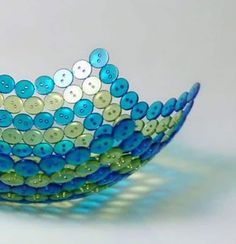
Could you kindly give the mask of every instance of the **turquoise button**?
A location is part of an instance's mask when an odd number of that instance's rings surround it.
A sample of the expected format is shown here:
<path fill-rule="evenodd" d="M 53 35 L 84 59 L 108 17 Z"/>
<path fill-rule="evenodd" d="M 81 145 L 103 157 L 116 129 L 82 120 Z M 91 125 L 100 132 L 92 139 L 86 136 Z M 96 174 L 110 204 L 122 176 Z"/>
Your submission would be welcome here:
<path fill-rule="evenodd" d="M 74 148 L 66 154 L 66 158 L 65 158 L 67 163 L 69 164 L 76 165 L 80 165 L 84 163 L 89 160 L 90 156 L 90 152 L 88 148 L 80 147 L 76 147 L 78 148 Z"/>
<path fill-rule="evenodd" d="M 100 68 L 104 66 L 108 63 L 109 57 L 108 53 L 105 49 L 101 48 L 96 48 L 98 49 L 93 50 L 90 55 L 89 57 L 89 61 L 92 66 L 96 68 Z"/>
<path fill-rule="evenodd" d="M 55 121 L 58 123 L 56 124 L 62 125 L 66 125 L 72 122 L 74 118 L 74 114 L 72 110 L 70 108 L 66 107 L 62 107 L 55 111 L 54 115 Z"/>
<path fill-rule="evenodd" d="M 27 156 L 31 155 L 32 152 L 32 148 L 28 145 L 23 143 L 19 143 L 19 144 L 14 145 L 12 149 L 12 153 L 16 156 L 21 157 L 27 157 Z"/>
<path fill-rule="evenodd" d="M 54 121 L 54 118 L 50 113 L 46 112 L 42 112 L 38 114 L 37 114 L 34 119 L 34 123 L 36 128 L 44 130 L 49 128 L 53 125 Z"/>
<path fill-rule="evenodd" d="M 131 112 L 131 118 L 135 120 L 137 120 L 141 119 L 146 116 L 146 115 L 148 108 L 148 104 L 145 102 L 140 102 L 136 104 L 133 108 Z"/>
<path fill-rule="evenodd" d="M 0 127 L 7 127 L 11 125 L 13 118 L 11 114 L 12 113 L 7 112 L 9 111 L 4 110 L 0 110 Z"/>
<path fill-rule="evenodd" d="M 55 86 L 53 79 L 47 76 L 42 76 L 38 77 L 35 81 L 35 85 L 38 93 L 42 95 L 44 95 L 48 94 L 52 92 L 54 88 L 54 84 Z"/>
<path fill-rule="evenodd" d="M 197 95 L 200 89 L 200 82 L 199 84 L 198 82 L 194 84 L 191 88 L 188 95 L 187 100 L 189 102 L 194 99 Z"/>
<path fill-rule="evenodd" d="M 14 163 L 13 159 L 9 156 L 8 155 L 0 154 L 0 171 L 2 172 L 6 172 L 11 169 L 12 169 Z"/>
<path fill-rule="evenodd" d="M 34 161 L 26 159 L 21 159 L 23 160 L 18 161 L 15 165 L 14 167 L 17 174 L 24 177 L 28 177 L 33 176 L 37 174 L 39 170 L 38 166 Z"/>
<path fill-rule="evenodd" d="M 100 127 L 103 122 L 103 118 L 101 114 L 95 113 L 93 113 L 89 115 L 85 118 L 84 123 L 84 127 L 88 130 L 95 130 Z"/>
<path fill-rule="evenodd" d="M 148 120 L 152 120 L 157 118 L 161 113 L 163 105 L 162 102 L 158 101 L 156 102 L 155 102 L 152 104 L 151 105 L 148 110 L 147 112 L 147 116 L 146 116 Z"/>
<path fill-rule="evenodd" d="M 99 76 L 101 81 L 106 84 L 110 84 L 114 82 L 117 78 L 119 74 L 119 71 L 117 67 L 112 64 L 108 64 L 104 66 L 100 71 Z"/>
<path fill-rule="evenodd" d="M 20 80 L 22 81 L 17 82 L 15 86 L 15 91 L 18 97 L 23 98 L 25 99 L 30 97 L 33 96 L 35 90 L 34 86 L 30 81 L 26 80 Z"/>
<path fill-rule="evenodd" d="M 177 100 L 174 98 L 170 98 L 164 105 L 162 109 L 161 115 L 164 117 L 168 116 L 174 111 Z"/>
<path fill-rule="evenodd" d="M 10 145 L 6 142 L 4 141 L 0 141 L 0 154 L 10 154 L 11 150 L 11 149 Z"/>
<path fill-rule="evenodd" d="M 53 155 L 45 157 L 40 161 L 40 167 L 45 173 L 50 174 L 57 172 L 63 169 L 65 164 L 65 160 L 60 156 L 56 155 Z"/>
<path fill-rule="evenodd" d="M 101 126 L 95 131 L 94 137 L 98 137 L 102 135 L 111 135 L 112 133 L 113 128 L 112 126 L 108 124 L 105 124 Z"/>
<path fill-rule="evenodd" d="M 120 107 L 126 110 L 129 110 L 134 107 L 137 102 L 138 102 L 139 98 L 137 93 L 132 91 L 131 91 L 127 93 L 121 98 L 120 105 L 122 106 Z"/>
<path fill-rule="evenodd" d="M 63 140 L 61 141 L 56 144 L 55 144 L 54 148 L 54 152 L 57 154 L 64 155 L 71 150 L 74 146 L 73 142 L 68 140 Z"/>
<path fill-rule="evenodd" d="M 102 153 L 104 153 L 111 149 L 113 145 L 114 140 L 112 136 L 107 135 L 103 135 L 93 140 L 92 141 L 90 144 L 90 148 L 91 152 L 99 154 Z"/>
<path fill-rule="evenodd" d="M 121 78 L 117 79 L 111 86 L 110 89 L 110 93 L 115 97 L 121 97 L 127 92 L 129 88 L 129 84 L 127 80 L 123 78 Z"/>
<path fill-rule="evenodd" d="M 187 102 L 188 92 L 183 92 L 185 93 L 181 94 L 177 101 L 175 105 L 175 111 L 177 111 L 177 112 L 183 109 L 185 106 Z"/>
<path fill-rule="evenodd" d="M 15 128 L 21 131 L 26 131 L 31 129 L 33 125 L 33 119 L 27 114 L 19 114 L 15 116 L 13 120 L 13 124 Z"/>
<path fill-rule="evenodd" d="M 33 148 L 33 152 L 35 156 L 41 157 L 45 157 L 51 155 L 53 152 L 53 147 L 49 144 L 45 143 L 41 143 L 37 145 Z"/>
<path fill-rule="evenodd" d="M 75 115 L 79 117 L 83 117 L 82 118 L 87 116 L 92 113 L 94 106 L 92 102 L 90 100 L 86 99 L 82 99 L 75 103 L 74 107 L 73 108 Z"/>
<path fill-rule="evenodd" d="M 13 90 L 15 86 L 15 82 L 13 78 L 11 76 L 7 75 L 0 75 L 0 93 L 5 93 L 5 94 L 9 93 Z"/>

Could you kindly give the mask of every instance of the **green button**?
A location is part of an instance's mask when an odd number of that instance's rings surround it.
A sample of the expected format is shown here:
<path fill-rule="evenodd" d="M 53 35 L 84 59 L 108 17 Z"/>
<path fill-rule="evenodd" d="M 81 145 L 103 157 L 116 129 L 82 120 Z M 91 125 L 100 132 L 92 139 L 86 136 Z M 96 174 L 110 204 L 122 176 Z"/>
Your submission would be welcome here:
<path fill-rule="evenodd" d="M 111 165 L 111 169 L 112 171 L 116 171 L 120 170 L 125 167 L 129 164 L 130 164 L 132 160 L 132 156 L 128 155 L 124 155 L 126 156 L 122 156 L 119 161 L 112 164 Z"/>
<path fill-rule="evenodd" d="M 126 114 L 123 114 L 117 118 L 114 123 L 114 125 L 121 121 L 125 119 L 130 119 L 130 115 Z"/>
<path fill-rule="evenodd" d="M 24 108 L 27 113 L 34 115 L 40 113 L 42 110 L 43 112 L 44 107 L 44 103 L 41 98 L 37 97 L 32 97 L 28 99 L 24 102 Z"/>
<path fill-rule="evenodd" d="M 158 126 L 157 124 L 156 133 L 158 133 L 166 131 L 168 128 L 169 122 L 170 124 L 171 117 L 169 116 L 164 118 L 159 122 Z"/>
<path fill-rule="evenodd" d="M 10 201 L 15 201 L 13 202 L 18 201 L 19 201 L 23 200 L 23 197 L 14 193 L 2 193 L 0 196 L 2 199 Z"/>
<path fill-rule="evenodd" d="M 150 136 L 154 134 L 158 123 L 157 120 L 152 120 L 147 123 L 146 124 L 143 129 L 142 132 L 144 136 Z"/>
<path fill-rule="evenodd" d="M 128 173 L 135 171 L 140 168 L 141 164 L 141 160 L 138 158 L 134 159 L 130 162 L 132 163 L 130 163 L 119 171 L 119 173 L 123 174 Z"/>
<path fill-rule="evenodd" d="M 171 120 L 169 124 L 169 128 L 170 128 L 177 124 L 180 120 L 182 116 L 183 112 L 184 111 L 179 110 L 181 111 L 179 111 L 175 114 L 174 115 Z"/>
<path fill-rule="evenodd" d="M 58 109 L 63 106 L 64 102 L 63 96 L 60 94 L 55 92 L 53 92 L 49 94 L 45 97 L 44 101 L 45 105 L 45 107 L 49 110 L 50 110 L 54 111 Z"/>
<path fill-rule="evenodd" d="M 11 186 L 15 186 L 22 185 L 24 183 L 24 179 L 23 177 L 18 175 L 14 172 L 9 172 L 11 173 L 6 173 L 1 175 L 0 178 L 1 181 L 6 184 Z"/>
<path fill-rule="evenodd" d="M 86 177 L 86 176 L 91 174 L 97 171 L 98 170 L 100 165 L 98 161 L 96 160 L 90 160 L 85 163 L 76 167 L 76 175 L 79 177 Z"/>
<path fill-rule="evenodd" d="M 41 160 L 42 159 L 36 156 L 28 156 L 30 157 L 25 157 L 25 159 L 28 159 L 33 161 L 37 163 L 39 163 Z"/>
<path fill-rule="evenodd" d="M 73 192 L 76 194 L 80 194 L 92 192 L 97 186 L 96 184 L 92 183 L 87 183 L 85 184 L 80 188 L 77 190 Z"/>
<path fill-rule="evenodd" d="M 32 187 L 36 187 L 37 188 L 47 186 L 50 182 L 50 178 L 44 174 L 40 173 L 37 174 L 37 175 L 30 177 L 27 178 L 25 183 L 30 186 Z"/>
<path fill-rule="evenodd" d="M 4 97 L 1 93 L 0 96 L 0 106 L 1 108 L 4 102 Z"/>
<path fill-rule="evenodd" d="M 142 131 L 142 129 L 143 129 L 145 124 L 143 120 L 136 120 L 135 123 L 135 130 L 138 131 Z"/>
<path fill-rule="evenodd" d="M 21 112 L 23 109 L 23 104 L 22 100 L 18 97 L 14 95 L 10 95 L 12 96 L 9 96 L 5 99 L 4 104 L 5 109 L 14 114 L 17 113 Z"/>
<path fill-rule="evenodd" d="M 114 163 L 117 163 L 120 159 L 123 154 L 123 151 L 119 148 L 114 148 L 109 151 L 105 153 L 100 156 L 100 161 L 101 165 L 107 165 L 109 166 Z"/>
<path fill-rule="evenodd" d="M 112 99 L 112 98 L 111 94 L 107 91 L 101 91 L 95 95 L 93 101 L 95 107 L 100 109 L 105 108 L 111 103 Z"/>
<path fill-rule="evenodd" d="M 105 110 L 103 112 L 103 116 L 106 121 L 110 122 L 116 120 L 120 115 L 122 111 L 120 105 L 114 103 L 105 108 Z"/>
<path fill-rule="evenodd" d="M 2 136 L 3 140 L 11 144 L 16 144 L 21 142 L 22 140 L 22 136 L 21 131 L 20 133 L 17 129 L 13 128 L 9 128 L 7 129 L 2 132 Z"/>
<path fill-rule="evenodd" d="M 75 138 L 79 136 L 83 133 L 84 129 L 84 127 L 82 123 L 80 122 L 72 122 L 72 123 L 67 125 L 64 130 L 65 136 L 67 136 L 69 138 Z"/>
<path fill-rule="evenodd" d="M 74 142 L 76 147 L 82 146 L 85 147 L 89 147 L 91 140 L 92 142 L 93 136 L 93 135 L 89 133 L 86 133 L 76 138 L 75 142 Z"/>
<path fill-rule="evenodd" d="M 67 168 L 63 169 L 59 172 L 54 173 L 51 177 L 52 182 L 57 183 L 64 183 L 70 181 L 76 176 L 75 172 L 71 169 L 70 169 Z"/>
<path fill-rule="evenodd" d="M 47 200 L 49 198 L 47 196 L 38 194 L 35 194 L 31 196 L 27 196 L 26 195 L 25 200 L 32 202 L 42 202 Z"/>
<path fill-rule="evenodd" d="M 63 200 L 67 199 L 72 196 L 72 193 L 64 191 L 56 194 L 54 194 L 49 197 L 51 200 L 56 200 L 54 201 L 59 200 Z"/>
<path fill-rule="evenodd" d="M 53 128 L 49 128 L 49 129 L 45 131 L 44 135 L 44 139 L 48 142 L 53 144 L 58 142 L 62 140 L 64 136 L 64 133 L 62 129 L 60 128 L 55 127 Z"/>
<path fill-rule="evenodd" d="M 43 137 L 42 133 L 38 130 L 34 129 L 28 131 L 23 134 L 23 139 L 26 144 L 31 145 L 36 145 L 40 143 L 41 141 L 42 143 Z"/>

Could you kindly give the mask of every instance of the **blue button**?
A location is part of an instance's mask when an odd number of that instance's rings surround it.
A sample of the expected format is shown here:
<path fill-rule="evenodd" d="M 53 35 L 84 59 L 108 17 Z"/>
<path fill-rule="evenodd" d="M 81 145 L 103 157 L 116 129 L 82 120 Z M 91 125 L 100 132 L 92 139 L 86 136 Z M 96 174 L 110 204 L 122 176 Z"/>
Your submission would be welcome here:
<path fill-rule="evenodd" d="M 131 118 L 135 120 L 141 119 L 146 116 L 146 115 L 148 108 L 148 104 L 145 102 L 140 102 L 136 104 L 133 108 L 131 112 Z"/>
<path fill-rule="evenodd" d="M 119 71 L 117 67 L 112 64 L 108 64 L 104 66 L 100 71 L 99 76 L 101 81 L 106 84 L 110 84 L 114 82 L 117 78 L 119 74 Z"/>
<path fill-rule="evenodd" d="M 26 80 L 22 80 L 18 82 L 17 82 L 15 86 L 15 91 L 18 97 L 26 99 L 27 98 L 31 97 L 34 93 L 35 89 L 33 84 L 30 81 Z"/>
<path fill-rule="evenodd" d="M 114 141 L 112 136 L 108 135 L 103 135 L 91 141 L 90 146 L 90 148 L 91 152 L 99 154 L 107 152 L 108 150 L 112 148 L 113 144 Z"/>
<path fill-rule="evenodd" d="M 64 189 L 62 190 L 70 191 L 78 189 L 82 186 L 83 186 L 86 181 L 84 178 L 75 178 L 73 179 L 69 182 L 63 184 L 62 188 Z"/>
<path fill-rule="evenodd" d="M 57 154 L 63 155 L 70 151 L 74 146 L 73 142 L 69 140 L 63 140 L 61 141 L 56 144 L 55 144 L 54 148 L 54 152 Z"/>
<path fill-rule="evenodd" d="M 133 120 L 129 119 L 124 119 L 120 121 L 114 126 L 113 133 L 114 138 L 118 141 L 121 141 L 129 137 L 134 132 L 135 128 L 135 122 Z"/>
<path fill-rule="evenodd" d="M 187 117 L 187 116 L 191 110 L 193 106 L 194 102 L 193 100 L 189 103 L 188 103 L 184 110 L 182 115 L 183 117 Z"/>
<path fill-rule="evenodd" d="M 14 163 L 13 159 L 9 156 L 4 154 L 0 154 L 0 171 L 2 172 L 6 172 L 11 169 L 12 169 Z"/>
<path fill-rule="evenodd" d="M 94 106 L 92 102 L 90 100 L 86 99 L 82 99 L 75 103 L 75 104 L 73 109 L 76 116 L 81 117 L 85 117 L 92 113 Z"/>
<path fill-rule="evenodd" d="M 108 174 L 105 178 L 101 180 L 96 183 L 98 185 L 103 185 L 112 184 L 122 179 L 123 177 L 123 176 L 116 172 L 111 172 L 113 173 Z"/>
<path fill-rule="evenodd" d="M 59 193 L 62 190 L 60 185 L 53 183 L 51 183 L 44 187 L 38 188 L 37 192 L 40 194 L 45 195 L 50 195 Z"/>
<path fill-rule="evenodd" d="M 9 112 L 5 110 L 0 110 L 0 127 L 9 127 L 7 126 L 11 125 L 13 118 L 10 112 Z"/>
<path fill-rule="evenodd" d="M 93 114 L 88 115 L 84 121 L 84 127 L 88 130 L 95 130 L 100 126 L 101 126 L 103 122 L 103 118 L 101 114 L 95 113 L 91 113 Z"/>
<path fill-rule="evenodd" d="M 78 148 L 73 148 L 71 151 L 66 154 L 66 162 L 69 164 L 76 165 L 80 165 L 89 160 L 90 156 L 90 152 L 88 148 L 80 147 L 76 147 Z"/>
<path fill-rule="evenodd" d="M 164 117 L 168 116 L 174 111 L 177 100 L 174 98 L 170 98 L 164 105 L 162 109 L 161 115 Z"/>
<path fill-rule="evenodd" d="M 177 111 L 177 112 L 183 109 L 185 106 L 187 102 L 188 92 L 183 92 L 185 93 L 181 94 L 176 103 L 175 107 L 175 111 Z"/>
<path fill-rule="evenodd" d="M 113 95 L 115 97 L 121 97 L 127 92 L 129 88 L 129 84 L 127 80 L 123 78 L 119 78 L 111 85 L 110 90 L 111 95 Z"/>
<path fill-rule="evenodd" d="M 153 142 L 161 143 L 162 138 L 166 135 L 164 134 L 166 133 L 162 132 L 158 134 L 153 138 Z"/>
<path fill-rule="evenodd" d="M 120 107 L 126 110 L 129 110 L 134 107 L 137 102 L 138 102 L 139 98 L 137 93 L 132 91 L 131 91 L 127 93 L 121 98 L 120 105 L 122 106 Z"/>
<path fill-rule="evenodd" d="M 39 157 L 45 157 L 51 155 L 53 152 L 53 147 L 49 144 L 45 143 L 41 143 L 37 145 L 36 145 L 33 150 L 34 155 L 38 156 Z"/>
<path fill-rule="evenodd" d="M 87 176 L 86 179 L 90 182 L 94 183 L 98 181 L 100 181 L 106 177 L 107 175 L 111 173 L 110 169 L 107 167 L 102 167 L 99 169 L 94 173 Z"/>
<path fill-rule="evenodd" d="M 54 114 L 54 117 L 56 122 L 61 125 L 66 125 L 73 121 L 74 117 L 74 113 L 73 112 L 70 108 L 66 107 L 61 107 L 63 108 L 59 108 Z"/>
<path fill-rule="evenodd" d="M 10 186 L 7 185 L 1 182 L 0 183 L 0 193 L 6 193 L 10 191 Z"/>
<path fill-rule="evenodd" d="M 135 132 L 122 142 L 120 146 L 125 152 L 128 152 L 133 150 L 141 144 L 141 143 L 144 139 L 144 137 L 142 133 L 138 131 L 135 131 Z"/>
<path fill-rule="evenodd" d="M 95 138 L 100 136 L 103 135 L 111 135 L 112 133 L 113 128 L 112 126 L 108 124 L 103 124 L 105 125 L 100 126 L 95 132 L 94 136 Z"/>
<path fill-rule="evenodd" d="M 199 84 L 198 82 L 194 84 L 190 90 L 188 95 L 187 100 L 189 102 L 194 99 L 197 95 L 199 91 L 200 87 L 200 82 Z"/>
<path fill-rule="evenodd" d="M 15 116 L 13 120 L 13 124 L 15 128 L 21 131 L 25 131 L 30 130 L 33 126 L 33 120 L 29 115 L 25 114 L 19 114 Z"/>
<path fill-rule="evenodd" d="M 96 68 L 100 68 L 104 66 L 108 63 L 109 57 L 108 53 L 105 49 L 101 48 L 96 48 L 98 49 L 93 50 L 90 55 L 89 57 L 89 61 L 92 66 Z"/>
<path fill-rule="evenodd" d="M 10 145 L 6 142 L 4 141 L 0 141 L 0 154 L 10 154 L 11 150 L 11 149 Z"/>
<path fill-rule="evenodd" d="M 54 121 L 54 118 L 50 113 L 46 112 L 41 112 L 35 116 L 34 121 L 35 126 L 39 129 L 40 129 L 44 130 L 49 128 L 53 125 Z"/>
<path fill-rule="evenodd" d="M 148 137 L 149 138 L 144 139 L 138 147 L 137 147 L 132 151 L 132 155 L 135 156 L 139 156 L 148 150 L 149 148 L 152 144 L 152 138 Z"/>
<path fill-rule="evenodd" d="M 160 150 L 161 148 L 159 143 L 153 143 L 150 147 L 145 153 L 141 155 L 141 159 L 144 160 L 150 159 L 154 157 Z"/>
<path fill-rule="evenodd" d="M 19 161 L 15 164 L 15 166 L 14 167 L 17 174 L 24 177 L 28 177 L 33 176 L 37 174 L 39 170 L 38 166 L 34 161 L 27 159 L 23 159 Z"/>
<path fill-rule="evenodd" d="M 15 82 L 13 78 L 11 76 L 7 75 L 0 75 L 0 93 L 9 93 L 13 90 L 15 86 Z"/>
<path fill-rule="evenodd" d="M 32 148 L 28 145 L 23 143 L 19 143 L 19 144 L 14 145 L 12 149 L 12 153 L 17 156 L 20 157 L 27 157 L 27 156 L 31 155 L 32 152 Z"/>
<path fill-rule="evenodd" d="M 12 192 L 22 196 L 31 196 L 35 194 L 36 192 L 36 190 L 34 188 L 27 185 L 19 185 L 21 186 L 16 186 L 12 187 Z"/>
<path fill-rule="evenodd" d="M 146 116 L 148 120 L 152 120 L 157 118 L 161 113 L 163 105 L 162 102 L 158 101 L 156 102 L 154 102 L 149 108 L 147 112 L 147 116 Z"/>
<path fill-rule="evenodd" d="M 40 163 L 40 167 L 45 173 L 50 174 L 57 172 L 63 169 L 65 164 L 65 160 L 60 156 L 56 155 L 49 155 L 51 156 L 47 156 L 42 159 L 41 159 Z"/>
<path fill-rule="evenodd" d="M 53 79 L 47 76 L 41 76 L 36 79 L 35 84 L 37 91 L 39 94 L 44 95 L 48 94 L 52 92 L 54 88 L 54 84 L 55 86 Z"/>

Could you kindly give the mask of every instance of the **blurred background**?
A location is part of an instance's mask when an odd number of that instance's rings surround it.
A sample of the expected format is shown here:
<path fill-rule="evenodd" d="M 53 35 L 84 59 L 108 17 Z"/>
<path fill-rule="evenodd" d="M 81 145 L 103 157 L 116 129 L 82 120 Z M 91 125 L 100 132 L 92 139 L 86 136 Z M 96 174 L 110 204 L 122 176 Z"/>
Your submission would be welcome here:
<path fill-rule="evenodd" d="M 0 214 L 1 244 L 28 243 L 32 244 L 47 243 L 140 243 L 236 243 L 235 227 L 236 223 L 236 145 L 235 139 L 236 101 L 236 17 L 235 12 L 236 2 L 232 0 L 172 0 L 168 1 L 154 0 L 121 0 L 117 1 L 111 0 L 90 1 L 80 0 L 41 1 L 25 0 L 0 0 L 0 29 L 1 33 L 0 50 L 0 73 L 8 73 L 17 80 L 24 79 L 34 80 L 40 75 L 46 74 L 52 76 L 56 70 L 63 67 L 70 68 L 77 59 L 87 59 L 90 52 L 97 47 L 104 47 L 110 52 L 110 62 L 118 66 L 121 75 L 130 81 L 132 90 L 137 91 L 143 100 L 150 102 L 161 99 L 164 103 L 169 97 L 178 97 L 183 91 L 188 90 L 195 81 L 201 81 L 202 88 L 187 121 L 172 143 L 165 148 L 156 158 L 133 176 L 109 189 L 81 200 L 47 205 L 24 205 L 5 203 L 0 203 Z"/>

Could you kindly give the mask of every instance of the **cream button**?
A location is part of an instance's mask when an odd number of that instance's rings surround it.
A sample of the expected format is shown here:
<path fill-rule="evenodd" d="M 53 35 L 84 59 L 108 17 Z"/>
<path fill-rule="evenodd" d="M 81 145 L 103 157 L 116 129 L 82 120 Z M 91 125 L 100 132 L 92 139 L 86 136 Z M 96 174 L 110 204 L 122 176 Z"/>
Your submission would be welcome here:
<path fill-rule="evenodd" d="M 78 79 L 84 79 L 88 77 L 91 73 L 92 72 L 92 68 L 90 64 L 90 63 L 86 62 L 88 61 L 82 60 L 80 60 L 74 64 L 72 69 L 73 71 L 74 76 Z"/>
<path fill-rule="evenodd" d="M 82 89 L 78 86 L 72 85 L 73 86 L 69 86 L 65 89 L 64 94 L 64 100 L 69 103 L 75 103 L 82 98 L 83 94 L 83 93 Z"/>
<path fill-rule="evenodd" d="M 73 81 L 73 75 L 71 71 L 67 69 L 61 69 L 57 71 L 54 75 L 54 81 L 56 85 L 57 86 L 63 88 L 64 88 L 70 85 Z"/>
<path fill-rule="evenodd" d="M 101 88 L 102 84 L 99 78 L 95 77 L 90 77 L 86 79 L 85 79 L 82 85 L 82 88 L 84 92 L 88 95 L 93 95 L 97 93 Z"/>

